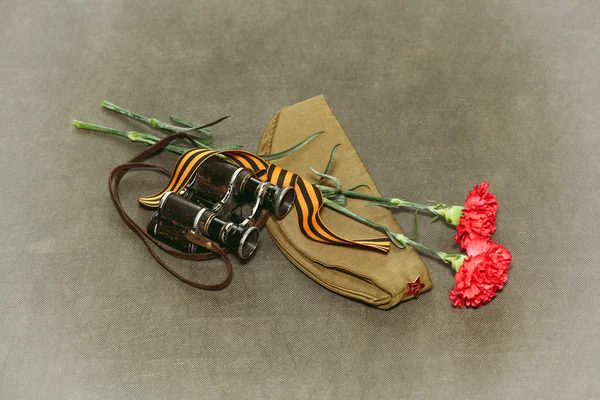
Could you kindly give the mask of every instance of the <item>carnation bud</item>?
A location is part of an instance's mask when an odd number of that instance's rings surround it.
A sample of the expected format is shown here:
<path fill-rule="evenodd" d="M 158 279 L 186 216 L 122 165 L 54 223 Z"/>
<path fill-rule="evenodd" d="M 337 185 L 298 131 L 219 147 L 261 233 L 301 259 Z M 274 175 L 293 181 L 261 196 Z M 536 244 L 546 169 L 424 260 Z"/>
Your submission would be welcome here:
<path fill-rule="evenodd" d="M 439 216 L 443 217 L 446 222 L 454 226 L 458 226 L 460 219 L 463 214 L 464 207 L 460 206 L 453 206 L 435 210 L 433 211 Z"/>
<path fill-rule="evenodd" d="M 458 272 L 460 268 L 463 264 L 466 259 L 468 258 L 467 255 L 461 254 L 450 254 L 442 252 L 439 252 L 438 255 L 442 260 L 446 262 L 451 264 L 452 269 L 456 272 Z"/>

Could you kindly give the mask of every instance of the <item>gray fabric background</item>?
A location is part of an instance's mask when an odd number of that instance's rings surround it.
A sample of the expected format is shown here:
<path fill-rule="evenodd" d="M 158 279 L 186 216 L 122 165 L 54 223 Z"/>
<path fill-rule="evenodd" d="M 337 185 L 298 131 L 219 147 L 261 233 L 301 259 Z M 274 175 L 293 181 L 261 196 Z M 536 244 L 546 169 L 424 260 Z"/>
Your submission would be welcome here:
<path fill-rule="evenodd" d="M 2 216 L 0 220 L 0 398 L 147 398 L 273 398 L 324 399 L 353 398 L 600 399 L 598 333 L 600 326 L 598 200 L 600 68 L 600 3 L 596 1 L 270 1 L 256 2 L 51 1 L 5 1 L 0 4 L 0 88 Z M 218 144 L 244 143 L 254 151 L 264 126 L 278 108 L 324 93 L 384 194 L 461 204 L 471 186 L 487 179 L 500 203 L 496 240 L 512 250 L 514 258 L 507 288 L 481 309 L 453 309 L 446 294 L 453 284 L 452 271 L 434 259 L 425 258 L 435 285 L 432 291 L 385 312 L 331 293 L 302 274 L 279 252 L 266 233 L 254 259 L 236 264 L 233 284 L 217 294 L 197 290 L 180 283 L 154 262 L 137 237 L 122 223 L 108 196 L 107 179 L 110 169 L 141 150 L 141 145 L 103 134 L 78 131 L 70 125 L 73 118 L 125 129 L 149 130 L 99 107 L 103 98 L 144 114 L 165 119 L 171 114 L 203 123 L 228 113 L 236 117 L 214 129 Z M 157 176 L 141 173 L 124 180 L 123 194 L 129 209 L 140 221 L 148 217 L 135 206 L 135 196 L 150 193 L 164 182 Z M 453 228 L 421 218 L 419 239 L 442 250 L 453 251 Z M 203 265 L 199 276 L 214 277 L 219 263 Z M 412 214 L 399 211 L 396 218 L 410 231 Z M 164 154 L 162 162 L 168 166 L 175 158 Z"/>

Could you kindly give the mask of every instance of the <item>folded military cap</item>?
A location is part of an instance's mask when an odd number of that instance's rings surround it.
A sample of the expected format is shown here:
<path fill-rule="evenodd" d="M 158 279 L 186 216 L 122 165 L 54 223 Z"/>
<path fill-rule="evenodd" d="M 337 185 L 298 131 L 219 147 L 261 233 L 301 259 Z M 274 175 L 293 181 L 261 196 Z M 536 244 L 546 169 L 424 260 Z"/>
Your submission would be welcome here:
<path fill-rule="evenodd" d="M 341 295 L 384 309 L 390 308 L 402 301 L 408 300 L 433 287 L 426 266 L 414 248 L 399 249 L 393 246 L 388 253 L 357 247 L 343 246 L 321 243 L 309 239 L 300 232 L 297 220 L 293 213 L 280 220 L 270 218 L 266 225 L 273 240 L 290 261 L 304 273 L 323 286 Z M 290 148 L 309 135 L 318 131 L 325 132 L 299 151 L 274 162 L 280 167 L 293 172 L 306 179 L 314 180 L 315 176 L 309 171 L 309 165 L 322 170 L 327 163 L 332 149 L 337 144 L 341 144 L 336 156 L 332 174 L 336 176 L 348 187 L 364 184 L 369 186 L 360 190 L 373 195 L 381 195 L 367 169 L 323 96 L 318 96 L 282 109 L 267 124 L 258 149 L 259 154 L 275 153 Z M 378 232 L 335 211 L 324 207 L 321 214 L 328 227 L 337 234 L 352 239 L 368 238 L 380 235 Z M 396 232 L 403 232 L 390 210 L 379 207 L 364 207 L 365 201 L 348 199 L 347 208 L 373 221 L 384 225 Z"/>

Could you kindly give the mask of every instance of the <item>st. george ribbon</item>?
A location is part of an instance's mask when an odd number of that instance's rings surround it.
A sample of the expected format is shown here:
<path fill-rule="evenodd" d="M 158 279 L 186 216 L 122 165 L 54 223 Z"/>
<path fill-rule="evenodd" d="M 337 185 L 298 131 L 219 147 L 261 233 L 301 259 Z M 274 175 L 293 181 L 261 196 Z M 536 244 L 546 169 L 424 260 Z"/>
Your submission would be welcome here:
<path fill-rule="evenodd" d="M 253 172 L 259 180 L 283 187 L 293 186 L 296 196 L 294 201 L 299 229 L 305 237 L 315 241 L 324 243 L 360 247 L 377 250 L 385 253 L 389 251 L 391 242 L 386 236 L 372 239 L 347 239 L 335 233 L 325 225 L 320 215 L 320 211 L 324 203 L 321 191 L 310 182 L 294 173 L 281 168 L 264 160 L 253 153 L 235 150 L 223 151 L 200 149 L 192 149 L 181 155 L 176 164 L 170 181 L 166 187 L 155 195 L 139 198 L 140 203 L 151 208 L 158 208 L 161 199 L 165 193 L 170 191 L 177 193 L 186 187 L 194 178 L 196 173 L 202 164 L 210 158 L 221 154 L 235 162 L 241 167 L 247 168 Z"/>

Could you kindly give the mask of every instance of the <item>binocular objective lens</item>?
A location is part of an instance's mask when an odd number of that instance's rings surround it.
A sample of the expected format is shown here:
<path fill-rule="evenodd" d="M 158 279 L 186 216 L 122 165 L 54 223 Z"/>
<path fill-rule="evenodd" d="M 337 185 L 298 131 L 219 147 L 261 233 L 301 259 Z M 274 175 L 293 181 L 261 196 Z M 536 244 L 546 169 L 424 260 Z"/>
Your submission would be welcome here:
<path fill-rule="evenodd" d="M 246 231 L 242 237 L 239 244 L 238 250 L 238 254 L 243 260 L 251 256 L 257 247 L 259 240 L 259 230 L 254 227 L 249 227 Z"/>
<path fill-rule="evenodd" d="M 277 218 L 282 218 L 288 214 L 292 207 L 294 203 L 295 197 L 295 192 L 293 187 L 289 186 L 280 189 L 276 194 L 273 204 L 272 210 L 274 214 Z"/>

